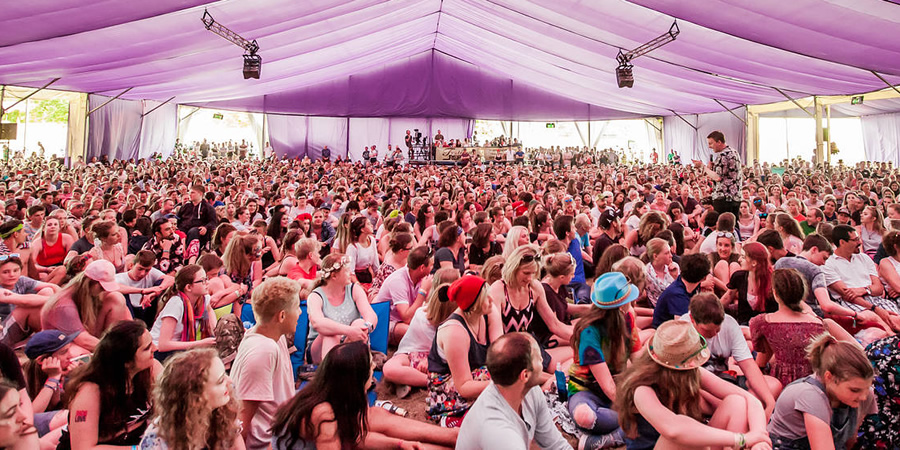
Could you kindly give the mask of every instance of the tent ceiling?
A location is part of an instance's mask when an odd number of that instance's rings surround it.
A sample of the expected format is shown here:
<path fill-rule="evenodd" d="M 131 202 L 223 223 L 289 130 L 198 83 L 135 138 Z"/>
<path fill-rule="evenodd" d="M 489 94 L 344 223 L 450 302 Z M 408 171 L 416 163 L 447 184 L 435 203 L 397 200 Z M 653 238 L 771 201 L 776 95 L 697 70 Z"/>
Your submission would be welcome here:
<path fill-rule="evenodd" d="M 465 114 L 527 120 L 580 118 L 587 109 L 593 119 L 722 111 L 715 98 L 730 106 L 784 101 L 776 86 L 794 97 L 861 93 L 886 87 L 870 70 L 875 70 L 892 83 L 900 83 L 900 42 L 889 36 L 900 36 L 900 5 L 879 0 L 712 0 L 701 2 L 656 0 L 308 0 L 301 2 L 286 0 L 156 0 L 147 2 L 50 0 L 30 0 L 4 9 L 4 26 L 0 30 L 0 83 L 38 87 L 54 77 L 62 77 L 52 88 L 109 94 L 133 87 L 123 98 L 165 100 L 175 95 L 175 102 L 261 111 L 271 106 L 281 113 L 376 116 L 381 115 Z M 264 61 L 261 80 L 242 80 L 240 49 L 203 28 L 199 20 L 205 7 L 220 22 L 246 38 L 258 40 Z M 676 41 L 635 61 L 635 88 L 619 90 L 614 78 L 618 48 L 631 49 L 665 32 L 676 17 L 682 32 Z M 509 93 L 527 92 L 536 101 L 498 108 L 498 96 L 484 95 L 461 100 L 455 97 L 469 83 L 476 93 L 504 81 L 515 87 Z M 379 95 L 346 95 L 351 92 L 384 89 L 391 97 L 412 99 L 385 108 Z M 439 64 L 422 73 L 422 61 L 429 58 Z M 440 91 L 445 83 L 459 83 L 454 89 Z M 345 102 L 330 109 L 320 107 L 334 101 Z M 384 84 L 385 75 L 396 82 Z"/>

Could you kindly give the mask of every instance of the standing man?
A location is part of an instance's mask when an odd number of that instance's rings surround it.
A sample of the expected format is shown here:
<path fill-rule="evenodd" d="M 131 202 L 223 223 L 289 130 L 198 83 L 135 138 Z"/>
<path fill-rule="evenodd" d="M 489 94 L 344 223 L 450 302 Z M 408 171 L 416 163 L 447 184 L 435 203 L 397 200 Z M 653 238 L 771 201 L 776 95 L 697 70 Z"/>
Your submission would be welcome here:
<path fill-rule="evenodd" d="M 494 449 L 499 448 L 523 450 L 529 449 L 533 440 L 541 449 L 570 449 L 571 447 L 556 428 L 550 411 L 539 387 L 542 370 L 542 360 L 537 342 L 528 334 L 515 332 L 506 334 L 491 345 L 487 352 L 487 368 L 492 380 L 475 402 L 463 422 L 456 445 L 459 449 Z"/>
<path fill-rule="evenodd" d="M 709 148 L 719 156 L 711 160 L 708 168 L 703 167 L 702 161 L 692 160 L 695 167 L 702 168 L 706 176 L 717 183 L 712 194 L 713 206 L 714 210 L 721 214 L 725 212 L 731 212 L 735 217 L 739 217 L 740 191 L 743 181 L 743 175 L 741 169 L 741 160 L 736 151 L 726 144 L 724 134 L 719 131 L 714 131 L 707 136 Z"/>

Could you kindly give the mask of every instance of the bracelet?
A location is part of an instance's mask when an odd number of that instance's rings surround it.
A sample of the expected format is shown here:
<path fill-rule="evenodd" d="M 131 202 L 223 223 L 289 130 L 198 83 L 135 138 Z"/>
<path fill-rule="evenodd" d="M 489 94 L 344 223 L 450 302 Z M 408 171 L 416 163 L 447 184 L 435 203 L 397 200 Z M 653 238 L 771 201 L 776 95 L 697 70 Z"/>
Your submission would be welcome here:
<path fill-rule="evenodd" d="M 423 290 L 419 289 L 421 290 L 418 290 L 418 294 L 423 296 L 427 296 L 427 292 Z"/>
<path fill-rule="evenodd" d="M 742 433 L 735 433 L 735 437 L 734 448 L 739 449 L 744 449 L 746 446 L 746 439 L 744 434 Z"/>

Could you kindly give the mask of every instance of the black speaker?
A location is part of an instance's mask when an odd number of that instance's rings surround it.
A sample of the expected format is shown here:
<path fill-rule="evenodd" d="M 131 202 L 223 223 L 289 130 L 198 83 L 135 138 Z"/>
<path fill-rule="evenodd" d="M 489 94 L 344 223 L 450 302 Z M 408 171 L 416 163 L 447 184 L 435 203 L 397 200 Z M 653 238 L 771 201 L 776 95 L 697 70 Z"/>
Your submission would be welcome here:
<path fill-rule="evenodd" d="M 0 126 L 0 140 L 15 140 L 17 136 L 17 123 L 2 123 Z"/>
<path fill-rule="evenodd" d="M 631 66 L 619 66 L 616 70 L 616 76 L 619 89 L 620 88 L 632 88 L 634 84 L 633 72 Z"/>
<path fill-rule="evenodd" d="M 247 55 L 243 55 L 244 60 L 243 71 L 243 75 L 244 79 L 251 79 L 249 78 L 259 79 L 261 72 L 262 58 L 258 55 L 252 54 Z"/>

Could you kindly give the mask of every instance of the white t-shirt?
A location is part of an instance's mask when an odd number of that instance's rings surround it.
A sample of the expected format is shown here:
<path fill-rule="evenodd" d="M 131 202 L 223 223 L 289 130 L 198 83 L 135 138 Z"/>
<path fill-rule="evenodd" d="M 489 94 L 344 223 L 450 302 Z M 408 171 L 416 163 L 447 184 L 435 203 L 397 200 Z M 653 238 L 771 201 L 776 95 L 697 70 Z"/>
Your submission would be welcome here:
<path fill-rule="evenodd" d="M 155 268 L 152 268 L 145 277 L 140 280 L 133 280 L 130 276 L 128 272 L 119 273 L 115 275 L 115 280 L 118 284 L 140 289 L 146 289 L 154 287 L 158 281 L 166 276 L 159 270 Z M 141 307 L 141 294 L 128 294 L 126 296 L 134 307 Z"/>
<path fill-rule="evenodd" d="M 406 333 L 399 343 L 396 353 L 401 354 L 405 354 L 430 351 L 436 333 L 436 329 L 427 319 L 427 314 L 425 308 L 423 307 L 417 310 L 412 318 L 408 329 Z"/>
<path fill-rule="evenodd" d="M 726 314 L 719 333 L 711 339 L 707 340 L 709 350 L 712 356 L 725 358 L 734 357 L 736 362 L 744 361 L 753 357 L 739 324 L 732 316 Z M 691 322 L 691 318 L 690 313 L 680 316 L 679 320 Z"/>
<path fill-rule="evenodd" d="M 361 270 L 371 266 L 373 273 L 377 271 L 380 265 L 377 250 L 377 243 L 374 237 L 370 235 L 370 244 L 368 247 L 364 247 L 358 244 L 352 244 L 347 247 L 346 255 L 348 256 L 351 262 L 351 266 L 354 271 Z"/>
<path fill-rule="evenodd" d="M 162 319 L 167 317 L 171 317 L 175 319 L 176 323 L 171 340 L 180 342 L 184 328 L 183 323 L 184 307 L 182 298 L 179 296 L 173 296 L 166 303 L 156 319 L 151 330 L 151 337 L 154 344 L 158 345 L 161 331 Z M 208 316 L 212 310 L 210 304 L 210 296 L 206 295 L 204 300 L 205 304 L 205 311 L 204 316 Z M 195 318 L 195 329 L 200 329 L 200 322 L 204 317 Z"/>
<path fill-rule="evenodd" d="M 246 333 L 239 347 L 231 372 L 236 394 L 240 399 L 261 402 L 250 424 L 243 424 L 251 427 L 246 443 L 247 450 L 267 450 L 273 437 L 269 431 L 273 423 L 275 414 L 279 406 L 289 400 L 294 395 L 294 383 L 290 358 L 284 335 L 276 341 L 255 332 L 255 327 Z"/>

